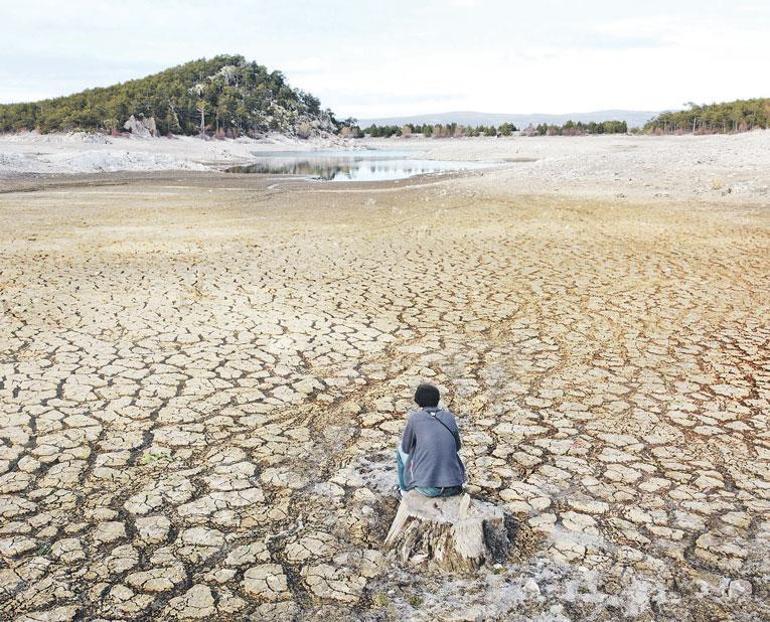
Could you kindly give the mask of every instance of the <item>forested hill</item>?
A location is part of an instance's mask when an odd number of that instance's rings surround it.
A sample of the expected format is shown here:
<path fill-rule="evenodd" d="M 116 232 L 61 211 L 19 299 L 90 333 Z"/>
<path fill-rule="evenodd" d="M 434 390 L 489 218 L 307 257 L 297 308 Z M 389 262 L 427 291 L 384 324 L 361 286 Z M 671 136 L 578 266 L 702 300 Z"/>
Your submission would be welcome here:
<path fill-rule="evenodd" d="M 767 129 L 770 124 L 770 98 L 756 98 L 752 99 L 705 105 L 690 103 L 687 110 L 666 112 L 662 113 L 647 123 L 644 129 L 649 132 L 656 133 L 678 133 L 682 132 L 701 133 L 727 133 L 742 132 L 760 128 Z"/>
<path fill-rule="evenodd" d="M 210 59 L 197 60 L 142 78 L 102 88 L 89 89 L 77 94 L 29 103 L 0 105 L 0 132 L 38 129 L 41 133 L 79 129 L 93 131 L 122 131 L 126 122 L 132 115 L 159 134 L 198 134 L 202 132 L 230 136 L 261 134 L 270 130 L 305 137 L 324 131 L 336 131 L 334 119 L 330 110 L 322 110 L 318 99 L 307 93 L 290 87 L 279 71 L 270 72 L 263 66 L 237 55 L 221 55 Z"/>

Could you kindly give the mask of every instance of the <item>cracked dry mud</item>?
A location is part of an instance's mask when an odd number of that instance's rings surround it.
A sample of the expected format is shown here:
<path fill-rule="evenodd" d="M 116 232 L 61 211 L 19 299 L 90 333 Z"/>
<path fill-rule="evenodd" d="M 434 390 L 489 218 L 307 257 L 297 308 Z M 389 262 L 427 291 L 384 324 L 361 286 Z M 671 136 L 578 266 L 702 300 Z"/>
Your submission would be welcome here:
<path fill-rule="evenodd" d="M 733 206 L 633 205 L 525 197 L 472 179 L 358 187 L 205 175 L 79 178 L 40 186 L 35 192 L 0 194 L 0 557 L 0 618 L 11 620 L 394 620 L 398 619 L 519 620 L 770 620 L 770 433 L 770 212 Z M 436 576 L 397 566 L 380 548 L 397 503 L 392 491 L 392 451 L 416 382 L 437 382 L 459 419 L 472 492 L 504 507 L 519 520 L 518 553 L 511 563 L 471 576 Z"/>

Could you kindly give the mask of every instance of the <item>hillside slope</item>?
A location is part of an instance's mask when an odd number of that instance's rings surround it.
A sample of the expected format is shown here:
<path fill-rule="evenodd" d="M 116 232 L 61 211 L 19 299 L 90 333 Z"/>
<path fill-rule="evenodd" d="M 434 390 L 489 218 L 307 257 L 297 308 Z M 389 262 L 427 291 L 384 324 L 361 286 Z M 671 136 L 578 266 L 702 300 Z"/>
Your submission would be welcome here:
<path fill-rule="evenodd" d="M 237 55 L 221 55 L 210 59 L 202 59 L 186 63 L 146 77 L 102 88 L 89 89 L 76 94 L 36 102 L 0 105 L 0 131 L 4 132 L 36 129 L 42 133 L 80 129 L 91 131 L 119 131 L 132 115 L 141 120 L 157 134 L 197 134 L 203 131 L 231 136 L 260 134 L 271 130 L 290 135 L 306 136 L 336 130 L 331 111 L 321 109 L 319 100 L 308 93 L 290 87 L 279 71 L 270 72 L 263 66 Z"/>
<path fill-rule="evenodd" d="M 768 129 L 770 125 L 770 98 L 755 98 L 751 99 L 700 105 L 690 102 L 687 110 L 664 112 L 648 122 L 644 129 L 650 132 L 659 133 L 674 133 L 689 132 L 702 134 L 743 132 L 755 129 Z"/>

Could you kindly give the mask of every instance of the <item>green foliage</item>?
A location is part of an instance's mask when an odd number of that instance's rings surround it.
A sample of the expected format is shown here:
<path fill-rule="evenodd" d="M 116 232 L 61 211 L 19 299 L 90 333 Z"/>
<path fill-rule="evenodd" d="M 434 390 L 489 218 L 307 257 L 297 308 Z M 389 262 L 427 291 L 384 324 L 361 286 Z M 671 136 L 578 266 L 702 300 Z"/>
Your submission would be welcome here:
<path fill-rule="evenodd" d="M 374 137 L 383 137 L 400 136 L 405 133 L 408 128 L 408 134 L 421 134 L 425 137 L 443 138 L 450 137 L 502 136 L 509 136 L 518 129 L 511 123 L 503 123 L 498 129 L 494 126 L 465 126 L 454 123 L 433 125 L 429 124 L 415 124 L 409 123 L 402 127 L 398 126 L 383 126 L 371 125 L 363 130 L 365 134 Z"/>
<path fill-rule="evenodd" d="M 558 125 L 541 123 L 535 127 L 530 126 L 523 132 L 528 135 L 552 136 L 556 135 L 573 136 L 592 134 L 623 134 L 628 133 L 627 121 L 621 121 L 613 120 L 598 122 L 575 122 L 568 120 L 564 125 Z"/>
<path fill-rule="evenodd" d="M 645 131 L 658 134 L 665 133 L 682 133 L 689 132 L 701 134 L 743 132 L 758 128 L 767 129 L 770 124 L 770 98 L 756 98 L 748 100 L 738 100 L 730 102 L 699 105 L 690 102 L 686 110 L 667 112 L 662 113 L 647 123 L 644 127 Z"/>
<path fill-rule="evenodd" d="M 367 134 L 375 138 L 389 138 L 392 136 L 401 136 L 402 132 L 401 127 L 396 125 L 384 126 L 378 126 L 374 124 L 362 130 Z"/>
<path fill-rule="evenodd" d="M 0 132 L 37 129 L 41 132 L 66 131 L 78 129 L 92 131 L 118 131 L 131 115 L 140 118 L 154 117 L 159 133 L 199 134 L 201 130 L 201 108 L 204 116 L 204 131 L 232 136 L 258 134 L 270 129 L 293 134 L 301 124 L 310 124 L 315 130 L 336 131 L 335 121 L 330 111 L 321 111 L 320 100 L 302 90 L 291 89 L 279 71 L 269 72 L 265 67 L 238 55 L 221 55 L 213 58 L 196 60 L 147 77 L 103 88 L 89 89 L 77 94 L 29 103 L 0 105 Z"/>
<path fill-rule="evenodd" d="M 140 460 L 140 464 L 145 465 L 152 464 L 159 461 L 171 461 L 171 457 L 170 454 L 159 452 L 147 452 L 142 455 Z"/>
<path fill-rule="evenodd" d="M 372 137 L 382 137 L 401 136 L 406 127 L 411 134 L 421 134 L 426 137 L 442 138 L 457 137 L 473 137 L 484 136 L 488 137 L 505 136 L 510 136 L 519 129 L 513 123 L 505 122 L 498 127 L 492 126 L 466 126 L 455 123 L 430 125 L 408 124 L 402 127 L 396 126 L 382 126 L 372 125 L 364 129 L 364 133 Z M 585 123 L 581 122 L 574 122 L 569 120 L 563 126 L 544 124 L 524 129 L 522 134 L 531 135 L 574 135 L 597 134 L 623 134 L 628 133 L 629 129 L 625 121 L 612 120 Z"/>
<path fill-rule="evenodd" d="M 43 542 L 37 547 L 36 552 L 36 556 L 44 557 L 48 555 L 51 551 L 52 547 L 51 543 L 47 542 Z"/>
<path fill-rule="evenodd" d="M 364 134 L 359 125 L 357 120 L 351 116 L 336 123 L 339 133 L 339 135 L 345 138 L 363 138 Z"/>
<path fill-rule="evenodd" d="M 385 607 L 390 604 L 390 600 L 387 595 L 383 592 L 377 592 L 372 596 L 372 600 L 373 604 L 377 607 Z"/>
<path fill-rule="evenodd" d="M 411 595 L 408 599 L 409 604 L 414 608 L 419 608 L 423 603 L 424 602 L 422 597 L 418 595 L 414 594 L 416 595 Z"/>

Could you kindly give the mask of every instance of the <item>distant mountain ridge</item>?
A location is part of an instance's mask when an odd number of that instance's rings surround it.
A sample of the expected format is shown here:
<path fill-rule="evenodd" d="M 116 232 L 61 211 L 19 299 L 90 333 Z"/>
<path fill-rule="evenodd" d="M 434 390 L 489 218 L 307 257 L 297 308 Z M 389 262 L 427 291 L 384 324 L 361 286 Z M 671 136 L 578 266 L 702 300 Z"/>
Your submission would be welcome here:
<path fill-rule="evenodd" d="M 385 117 L 365 119 L 359 119 L 359 125 L 363 128 L 373 124 L 380 125 L 403 125 L 408 123 L 419 124 L 440 124 L 455 123 L 472 126 L 485 125 L 498 125 L 505 122 L 510 122 L 521 128 L 525 127 L 530 124 L 537 125 L 541 123 L 561 125 L 570 120 L 576 122 L 581 121 L 585 123 L 613 120 L 624 121 L 631 127 L 642 127 L 650 120 L 658 115 L 660 111 L 646 111 L 620 110 L 616 109 L 577 113 L 551 114 L 540 113 L 524 114 L 489 113 L 471 111 L 461 111 L 394 117 Z"/>

